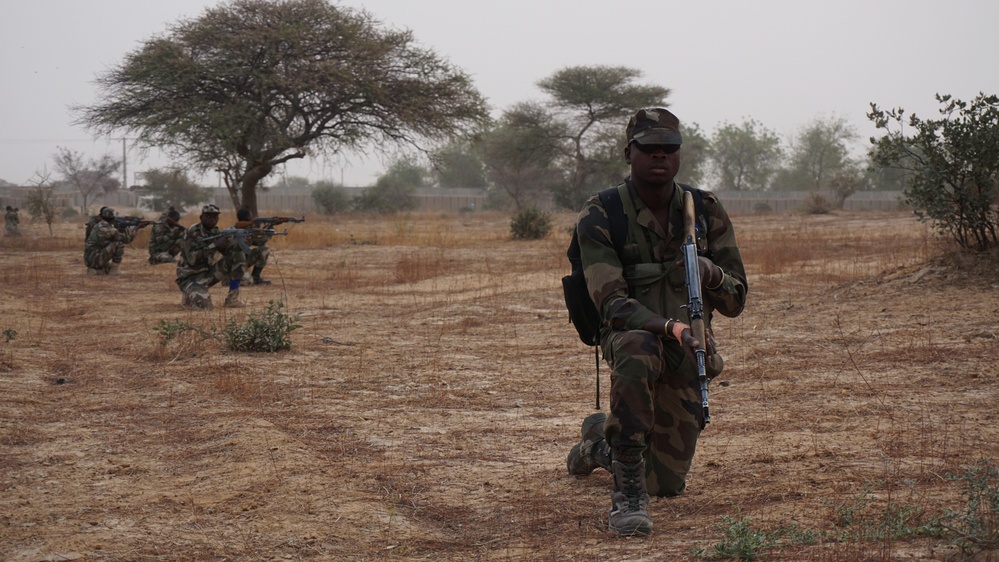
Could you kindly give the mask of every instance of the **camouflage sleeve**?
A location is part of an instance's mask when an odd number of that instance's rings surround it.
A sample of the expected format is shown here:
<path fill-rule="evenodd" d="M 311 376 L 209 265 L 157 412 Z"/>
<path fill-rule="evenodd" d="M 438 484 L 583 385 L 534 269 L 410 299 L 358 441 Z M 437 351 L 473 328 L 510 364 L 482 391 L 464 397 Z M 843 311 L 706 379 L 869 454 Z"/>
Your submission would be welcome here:
<path fill-rule="evenodd" d="M 708 221 L 708 248 L 713 257 L 713 262 L 722 269 L 724 276 L 721 285 L 716 288 L 703 290 L 704 298 L 714 309 L 724 316 L 733 317 L 738 316 L 744 308 L 748 291 L 748 283 L 743 262 L 737 243 L 734 228 L 721 202 L 712 192 L 704 191 L 704 206 Z"/>
<path fill-rule="evenodd" d="M 210 263 L 211 259 L 216 251 L 215 246 L 209 242 L 202 242 L 201 239 L 209 235 L 202 230 L 197 223 L 185 231 L 182 246 L 181 253 L 185 263 L 191 265 L 203 263 Z"/>
<path fill-rule="evenodd" d="M 584 205 L 577 222 L 577 235 L 580 246 L 581 258 L 588 289 L 604 324 L 614 330 L 642 328 L 646 322 L 657 314 L 642 305 L 636 300 L 629 297 L 628 286 L 623 277 L 623 266 L 610 237 L 610 230 L 607 215 L 598 197 L 594 196 Z"/>

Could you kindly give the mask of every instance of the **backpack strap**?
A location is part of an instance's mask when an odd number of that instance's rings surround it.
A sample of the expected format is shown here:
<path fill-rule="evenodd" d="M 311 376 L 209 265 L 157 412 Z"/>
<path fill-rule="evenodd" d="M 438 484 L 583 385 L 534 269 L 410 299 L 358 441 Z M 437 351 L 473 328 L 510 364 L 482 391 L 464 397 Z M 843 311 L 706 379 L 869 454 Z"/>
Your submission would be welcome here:
<path fill-rule="evenodd" d="M 622 254 L 625 241 L 626 241 L 628 224 L 626 218 L 622 197 L 617 187 L 602 190 L 597 194 L 608 217 L 610 234 L 612 243 L 618 256 Z"/>

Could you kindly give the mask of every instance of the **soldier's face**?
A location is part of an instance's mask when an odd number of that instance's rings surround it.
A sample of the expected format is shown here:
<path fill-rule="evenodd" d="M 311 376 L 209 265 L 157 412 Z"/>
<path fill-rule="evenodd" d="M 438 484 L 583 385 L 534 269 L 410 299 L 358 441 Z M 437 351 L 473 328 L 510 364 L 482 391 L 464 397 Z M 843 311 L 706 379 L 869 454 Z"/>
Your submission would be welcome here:
<path fill-rule="evenodd" d="M 212 213 L 203 213 L 200 218 L 202 224 L 209 229 L 213 228 L 218 225 L 219 219 L 219 215 Z"/>
<path fill-rule="evenodd" d="M 680 168 L 680 154 L 679 145 L 640 145 L 633 143 L 626 148 L 626 157 L 631 165 L 631 173 L 633 181 L 651 186 L 672 184 L 674 179 Z"/>

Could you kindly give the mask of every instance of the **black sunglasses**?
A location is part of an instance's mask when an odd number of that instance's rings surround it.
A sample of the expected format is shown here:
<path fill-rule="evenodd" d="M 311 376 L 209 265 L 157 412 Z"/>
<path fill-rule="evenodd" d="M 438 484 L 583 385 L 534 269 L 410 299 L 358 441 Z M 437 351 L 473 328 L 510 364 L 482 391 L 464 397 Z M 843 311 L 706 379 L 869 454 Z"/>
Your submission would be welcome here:
<path fill-rule="evenodd" d="M 633 146 L 645 154 L 652 154 L 660 150 L 664 151 L 667 154 L 672 154 L 676 152 L 680 149 L 680 145 L 676 144 L 641 144 L 636 142 L 631 144 Z"/>

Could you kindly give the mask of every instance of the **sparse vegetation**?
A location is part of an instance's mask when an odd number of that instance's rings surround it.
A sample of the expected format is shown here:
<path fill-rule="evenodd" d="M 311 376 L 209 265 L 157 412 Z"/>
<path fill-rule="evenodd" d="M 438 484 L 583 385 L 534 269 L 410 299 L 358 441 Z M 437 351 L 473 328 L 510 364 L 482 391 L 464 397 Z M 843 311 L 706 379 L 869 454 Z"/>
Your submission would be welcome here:
<path fill-rule="evenodd" d="M 473 215 L 408 213 L 383 218 L 345 213 L 331 221 L 319 215 L 273 241 L 271 265 L 282 284 L 243 287 L 249 309 L 182 309 L 171 269 L 147 265 L 143 248 L 127 248 L 119 279 L 88 277 L 79 265 L 81 222 L 54 221 L 54 235 L 1 241 L 0 308 L 16 338 L 0 347 L 15 354 L 12 370 L 0 372 L 5 406 L 0 411 L 0 559 L 54 558 L 76 552 L 83 559 L 261 559 L 608 560 L 639 558 L 676 561 L 740 556 L 775 562 L 987 559 L 994 551 L 995 471 L 973 460 L 999 455 L 999 427 L 988 421 L 997 390 L 995 316 L 999 294 L 987 290 L 995 262 L 945 260 L 931 229 L 907 213 L 745 214 L 733 215 L 751 286 L 746 314 L 714 325 L 727 368 L 712 384 L 714 421 L 701 437 L 685 495 L 651 502 L 654 535 L 643 540 L 620 540 L 605 531 L 611 478 L 602 469 L 582 480 L 565 475 L 565 457 L 593 403 L 593 356 L 566 321 L 558 278 L 569 270 L 564 256 L 575 212 L 553 213 L 551 234 L 530 244 L 510 239 L 510 213 L 478 211 Z M 240 325 L 280 296 L 282 313 L 297 323 L 290 350 L 279 353 L 232 352 L 222 334 L 230 320 Z M 211 293 L 218 304 L 227 290 L 219 285 Z M 939 314 L 940 301 L 962 314 Z"/>
<path fill-rule="evenodd" d="M 515 214 L 510 223 L 511 232 L 514 239 L 520 239 L 531 240 L 544 238 L 550 234 L 551 230 L 551 214 L 546 212 L 541 211 L 536 208 L 529 208 Z"/>
<path fill-rule="evenodd" d="M 161 320 L 156 331 L 159 335 L 164 346 L 186 333 L 192 332 L 206 339 L 214 339 L 224 343 L 230 350 L 240 352 L 273 352 L 289 349 L 291 345 L 290 333 L 301 327 L 299 322 L 301 314 L 289 315 L 283 311 L 284 302 L 271 300 L 261 312 L 251 312 L 245 320 L 230 319 L 221 330 L 213 324 L 206 328 L 194 325 L 189 321 L 171 321 Z"/>

